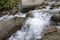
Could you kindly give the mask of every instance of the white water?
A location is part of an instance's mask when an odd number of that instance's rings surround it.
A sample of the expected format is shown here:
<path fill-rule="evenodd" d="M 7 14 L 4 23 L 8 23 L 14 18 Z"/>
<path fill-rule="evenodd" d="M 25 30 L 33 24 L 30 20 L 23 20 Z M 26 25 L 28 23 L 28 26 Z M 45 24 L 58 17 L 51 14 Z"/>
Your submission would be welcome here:
<path fill-rule="evenodd" d="M 14 15 L 7 15 L 0 17 L 0 21 L 3 20 L 10 20 L 11 18 L 18 17 L 26 17 L 26 14 L 18 13 Z"/>
<path fill-rule="evenodd" d="M 43 14 L 43 12 L 39 12 L 36 10 L 34 11 L 32 11 L 32 16 L 33 14 L 34 18 L 30 18 L 30 16 L 25 22 L 25 24 L 23 24 L 22 29 L 17 31 L 17 32 L 12 35 L 8 40 L 34 40 L 41 39 L 42 38 L 44 34 L 43 35 L 44 28 L 48 26 L 50 23 L 50 18 L 52 15 L 48 13 L 44 12 Z"/>

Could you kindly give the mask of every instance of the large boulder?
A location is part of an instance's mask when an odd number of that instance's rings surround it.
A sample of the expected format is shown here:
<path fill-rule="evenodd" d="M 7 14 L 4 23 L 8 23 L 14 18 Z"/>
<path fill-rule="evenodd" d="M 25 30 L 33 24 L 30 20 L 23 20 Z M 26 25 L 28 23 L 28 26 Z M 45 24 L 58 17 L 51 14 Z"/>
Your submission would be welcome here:
<path fill-rule="evenodd" d="M 14 17 L 8 20 L 4 19 L 5 20 L 0 20 L 0 40 L 4 40 L 10 36 L 19 29 L 21 28 L 21 26 L 22 22 L 26 19 L 22 17 Z"/>
<path fill-rule="evenodd" d="M 49 34 L 43 37 L 42 40 L 60 40 L 60 34 L 59 34 L 56 32 Z"/>
<path fill-rule="evenodd" d="M 45 34 L 43 38 L 40 40 L 60 40 L 59 36 L 60 38 L 60 26 L 49 26 L 44 32 Z"/>
<path fill-rule="evenodd" d="M 22 2 L 22 4 L 24 7 L 27 6 L 39 5 L 43 3 L 45 1 L 43 0 L 21 0 Z"/>
<path fill-rule="evenodd" d="M 43 33 L 45 34 L 43 35 L 46 35 L 50 33 L 57 32 L 57 28 L 54 26 L 49 26 L 45 28 Z"/>

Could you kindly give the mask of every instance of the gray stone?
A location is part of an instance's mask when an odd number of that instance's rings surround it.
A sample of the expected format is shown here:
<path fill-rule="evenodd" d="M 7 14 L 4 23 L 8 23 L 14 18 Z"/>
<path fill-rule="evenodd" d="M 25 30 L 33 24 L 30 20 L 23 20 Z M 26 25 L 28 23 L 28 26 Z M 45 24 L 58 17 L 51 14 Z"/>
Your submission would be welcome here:
<path fill-rule="evenodd" d="M 45 1 L 43 0 L 22 0 L 22 5 L 24 6 L 28 6 L 39 5 L 43 3 Z"/>
<path fill-rule="evenodd" d="M 0 21 L 0 40 L 4 40 L 10 36 L 19 29 L 21 28 L 21 26 L 22 22 L 26 19 L 25 18 L 19 17 L 15 17 L 13 18 L 12 18 L 8 20 L 4 20 Z"/>

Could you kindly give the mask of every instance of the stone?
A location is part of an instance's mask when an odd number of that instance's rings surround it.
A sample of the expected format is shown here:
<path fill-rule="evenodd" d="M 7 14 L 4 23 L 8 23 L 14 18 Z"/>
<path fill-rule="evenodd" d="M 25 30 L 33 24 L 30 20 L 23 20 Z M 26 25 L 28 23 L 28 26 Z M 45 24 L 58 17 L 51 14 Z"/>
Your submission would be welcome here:
<path fill-rule="evenodd" d="M 59 34 L 56 32 L 49 34 L 43 37 L 42 40 L 60 40 L 60 34 Z"/>
<path fill-rule="evenodd" d="M 30 17 L 33 18 L 33 17 L 32 13 L 28 13 L 27 12 L 26 17 Z"/>
<path fill-rule="evenodd" d="M 43 0 L 22 0 L 22 6 L 25 6 L 23 7 L 28 6 L 39 5 L 43 3 L 45 1 Z"/>
<path fill-rule="evenodd" d="M 0 40 L 7 40 L 5 39 L 11 36 L 11 35 L 19 29 L 21 28 L 21 26 L 22 22 L 26 19 L 23 17 L 14 17 L 8 20 L 4 19 L 6 20 L 0 20 Z"/>
<path fill-rule="evenodd" d="M 55 15 L 51 17 L 51 21 L 56 22 L 54 23 L 60 22 L 60 16 L 59 15 Z"/>
<path fill-rule="evenodd" d="M 25 8 L 22 8 L 21 13 L 28 13 L 30 11 L 34 10 L 36 8 L 34 7 L 29 7 Z"/>
<path fill-rule="evenodd" d="M 38 9 L 44 9 L 45 7 L 45 5 L 40 5 L 42 6 L 37 6 L 35 7 L 36 11 Z"/>
<path fill-rule="evenodd" d="M 51 22 L 52 20 L 53 25 L 58 25 L 59 27 L 60 23 L 60 13 L 58 13 L 56 14 L 51 17 Z"/>
<path fill-rule="evenodd" d="M 1 16 L 5 15 L 9 13 L 9 11 L 1 11 Z"/>
<path fill-rule="evenodd" d="M 45 34 L 43 35 L 46 35 L 50 33 L 57 32 L 57 30 L 55 26 L 51 26 L 47 27 L 43 33 Z"/>
<path fill-rule="evenodd" d="M 10 14 L 14 14 L 13 15 L 17 13 L 18 11 L 18 10 L 15 6 L 14 8 L 10 10 Z"/>

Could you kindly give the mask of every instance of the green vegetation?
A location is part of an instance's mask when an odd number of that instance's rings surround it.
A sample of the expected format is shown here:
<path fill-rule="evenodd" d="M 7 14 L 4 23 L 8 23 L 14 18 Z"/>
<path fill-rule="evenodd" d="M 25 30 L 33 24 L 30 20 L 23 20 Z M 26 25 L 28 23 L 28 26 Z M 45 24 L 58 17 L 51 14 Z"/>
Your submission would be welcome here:
<path fill-rule="evenodd" d="M 0 0 L 0 9 L 5 8 L 3 9 L 11 8 L 15 6 L 15 1 L 13 0 Z"/>

